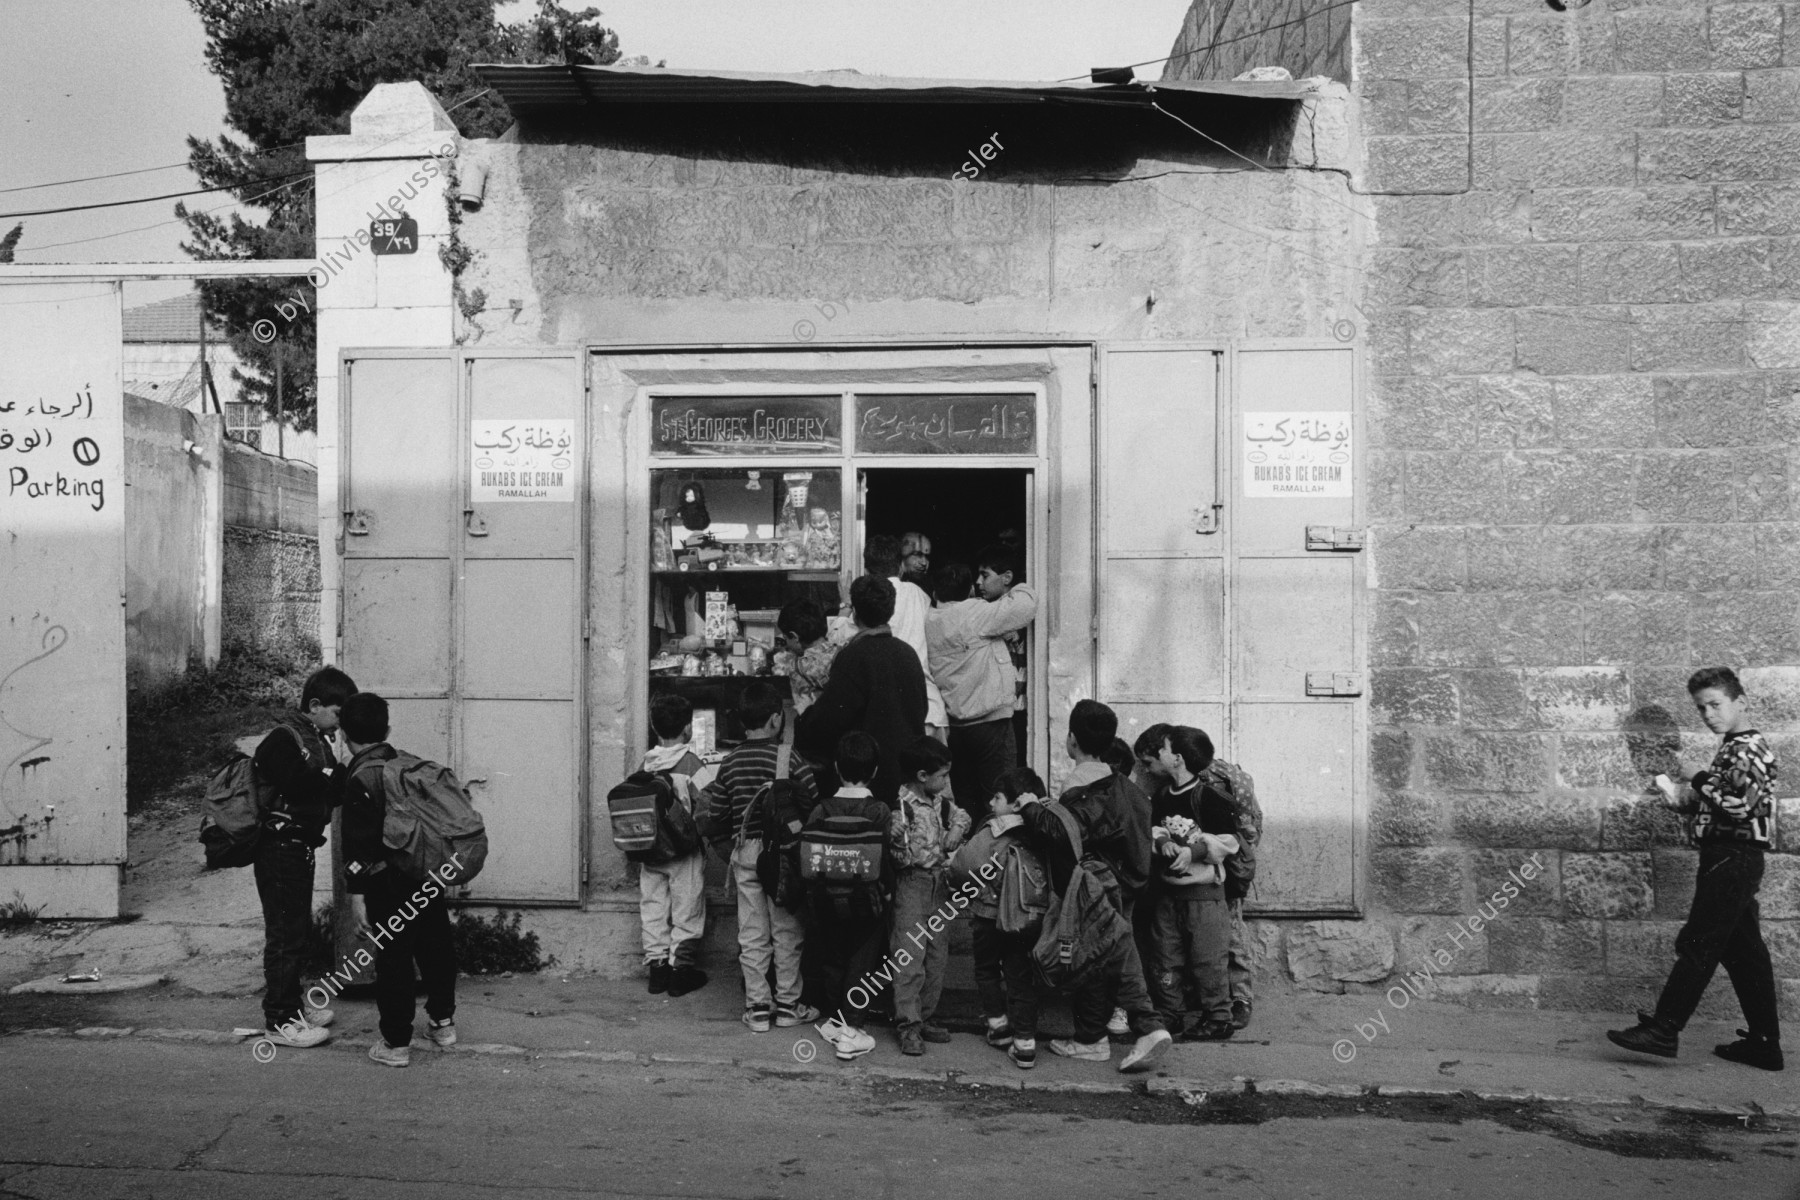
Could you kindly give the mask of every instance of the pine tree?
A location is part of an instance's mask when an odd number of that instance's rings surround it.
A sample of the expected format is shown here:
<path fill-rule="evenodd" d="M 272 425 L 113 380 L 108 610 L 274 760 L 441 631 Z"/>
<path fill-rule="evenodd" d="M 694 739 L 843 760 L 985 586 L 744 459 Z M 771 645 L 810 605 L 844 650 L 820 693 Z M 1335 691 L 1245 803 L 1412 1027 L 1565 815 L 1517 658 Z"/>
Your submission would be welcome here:
<path fill-rule="evenodd" d="M 24 226 L 21 222 L 16 224 L 10 231 L 0 238 L 0 263 L 10 263 L 14 261 L 14 254 L 23 233 Z"/>
<path fill-rule="evenodd" d="M 190 166 L 205 187 L 226 187 L 238 201 L 264 209 L 269 216 L 261 225 L 234 214 L 226 220 L 176 205 L 192 237 L 182 248 L 199 260 L 310 259 L 315 255 L 313 177 L 303 149 L 306 136 L 348 134 L 351 111 L 377 83 L 418 80 L 448 109 L 465 137 L 495 137 L 511 123 L 505 107 L 478 79 L 470 64 L 487 61 L 610 63 L 620 58 L 616 34 L 599 25 L 600 10 L 564 11 L 552 0 L 540 0 L 537 14 L 513 26 L 497 22 L 494 0 L 189 0 L 204 24 L 209 68 L 224 84 L 227 123 L 240 137 L 189 138 Z M 274 412 L 274 358 L 279 351 L 285 362 L 283 412 L 300 429 L 315 427 L 317 396 L 311 369 L 316 346 L 311 285 L 302 279 L 208 281 L 200 284 L 205 310 L 224 330 L 239 358 L 251 371 L 233 370 L 244 397 Z M 299 291 L 306 303 L 294 320 L 257 325 L 271 317 Z M 282 351 L 255 336 L 273 329 Z"/>

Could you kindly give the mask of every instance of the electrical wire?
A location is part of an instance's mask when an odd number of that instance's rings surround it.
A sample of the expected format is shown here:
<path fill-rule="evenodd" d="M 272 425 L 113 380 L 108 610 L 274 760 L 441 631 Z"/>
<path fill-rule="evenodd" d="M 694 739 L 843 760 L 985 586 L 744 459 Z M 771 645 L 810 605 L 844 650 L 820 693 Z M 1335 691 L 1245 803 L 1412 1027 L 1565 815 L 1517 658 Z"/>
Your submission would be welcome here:
<path fill-rule="evenodd" d="M 1185 58 L 1240 41 L 1260 36 L 1264 33 L 1294 25 L 1303 23 L 1331 10 L 1359 2 L 1359 0 L 1337 0 L 1311 12 L 1290 20 L 1273 24 L 1245 33 L 1216 41 L 1194 49 L 1150 60 L 1124 65 L 1132 69 L 1169 62 L 1179 58 Z M 1055 82 L 1075 82 L 1088 79 L 1090 75 L 1084 74 L 1059 80 Z"/>
<path fill-rule="evenodd" d="M 8 194 L 25 191 L 47 189 L 88 182 L 100 181 L 168 170 L 190 167 L 193 160 L 189 159 L 181 162 L 161 166 L 116 172 L 93 176 L 5 188 L 0 188 L 0 194 Z M 302 142 L 260 150 L 245 151 L 246 155 L 266 155 L 303 146 Z"/>
<path fill-rule="evenodd" d="M 12 220 L 18 218 L 52 215 L 126 206 L 231 190 L 243 187 L 242 182 L 189 190 L 180 192 L 132 199 L 37 210 L 0 213 L 0 221 Z M 312 168 L 273 177 L 279 179 L 289 179 L 312 175 Z"/>

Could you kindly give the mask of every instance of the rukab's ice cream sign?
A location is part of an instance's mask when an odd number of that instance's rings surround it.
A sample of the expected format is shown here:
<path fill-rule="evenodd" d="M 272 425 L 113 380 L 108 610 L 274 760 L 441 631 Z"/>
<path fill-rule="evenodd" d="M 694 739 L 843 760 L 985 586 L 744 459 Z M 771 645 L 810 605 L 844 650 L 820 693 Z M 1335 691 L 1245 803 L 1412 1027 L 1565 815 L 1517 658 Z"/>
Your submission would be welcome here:
<path fill-rule="evenodd" d="M 1243 417 L 1243 484 L 1245 497 L 1350 497 L 1353 493 L 1353 426 L 1350 412 L 1246 412 Z"/>

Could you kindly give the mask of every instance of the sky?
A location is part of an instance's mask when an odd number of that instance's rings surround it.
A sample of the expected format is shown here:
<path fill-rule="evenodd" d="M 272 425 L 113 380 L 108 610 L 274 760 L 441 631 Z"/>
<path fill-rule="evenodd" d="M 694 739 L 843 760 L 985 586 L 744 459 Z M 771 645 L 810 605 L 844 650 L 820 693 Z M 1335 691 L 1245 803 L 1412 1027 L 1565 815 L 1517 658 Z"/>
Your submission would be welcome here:
<path fill-rule="evenodd" d="M 187 135 L 209 137 L 224 132 L 222 90 L 205 65 L 202 29 L 187 0 L 0 0 L 0 188 L 0 214 L 178 192 L 197 186 L 185 167 Z M 1085 74 L 1090 67 L 1157 59 L 1168 53 L 1190 0 L 611 0 L 591 0 L 619 35 L 622 51 L 678 67 L 780 72 L 851 68 L 870 74 L 973 79 L 1054 79 Z M 0 234 L 22 218 L 27 228 L 16 257 L 19 262 L 182 261 L 183 226 L 173 219 L 173 199 L 79 213 L 0 219 Z M 128 284 L 128 305 L 185 292 L 185 283 Z M 157 167 L 130 176 L 20 192 L 23 186 Z M 189 206 L 232 210 L 221 198 L 189 198 Z M 504 4 L 503 19 L 525 13 L 529 4 Z"/>

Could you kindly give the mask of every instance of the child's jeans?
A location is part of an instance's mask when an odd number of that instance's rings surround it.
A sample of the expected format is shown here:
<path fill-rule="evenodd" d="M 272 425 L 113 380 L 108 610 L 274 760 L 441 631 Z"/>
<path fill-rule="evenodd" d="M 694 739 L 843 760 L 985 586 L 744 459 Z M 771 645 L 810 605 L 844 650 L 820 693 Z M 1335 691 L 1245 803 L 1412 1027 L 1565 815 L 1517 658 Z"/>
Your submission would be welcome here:
<path fill-rule="evenodd" d="M 671 964 L 677 966 L 696 965 L 705 927 L 704 865 L 702 852 L 696 852 L 664 864 L 642 864 L 640 870 L 640 913 L 645 965 Z"/>
<path fill-rule="evenodd" d="M 430 1020 L 442 1021 L 454 1018 L 457 969 L 453 933 L 445 901 L 426 898 L 415 906 L 416 884 L 391 869 L 374 877 L 364 898 L 370 927 L 393 929 L 389 922 L 398 916 L 400 930 L 376 950 L 375 983 L 379 1032 L 391 1048 L 410 1045 L 416 1011 L 415 967 L 426 992 L 425 1012 Z"/>
<path fill-rule="evenodd" d="M 1158 950 L 1157 966 L 1149 981 L 1159 1012 L 1175 1034 L 1205 1022 L 1228 1022 L 1232 1019 L 1229 977 L 1230 916 L 1220 887 L 1216 885 L 1166 893 L 1157 900 L 1153 924 Z"/>
<path fill-rule="evenodd" d="M 949 906 L 949 890 L 943 868 L 907 867 L 898 872 L 893 913 L 893 927 L 889 945 L 891 958 L 895 961 L 893 988 L 895 1019 L 902 1025 L 916 1025 L 934 1016 L 941 996 L 948 957 L 950 931 L 947 919 L 941 932 L 934 932 L 926 922 L 935 913 Z M 905 951 L 905 964 L 901 963 L 901 951 Z"/>
<path fill-rule="evenodd" d="M 866 1024 L 870 1009 L 877 1005 L 884 983 L 875 973 L 886 945 L 886 924 L 884 918 L 855 916 L 844 918 L 820 913 L 811 934 L 818 942 L 818 968 L 822 986 L 826 994 L 825 1014 L 840 1017 L 846 1024 L 859 1028 Z"/>
<path fill-rule="evenodd" d="M 1655 1017 L 1667 1027 L 1680 1032 L 1694 1012 L 1718 965 L 1724 965 L 1736 992 L 1751 1035 L 1779 1041 L 1776 989 L 1770 956 L 1760 930 L 1757 894 L 1764 872 L 1764 852 L 1753 847 L 1709 842 L 1701 846 L 1697 884 L 1689 915 L 1676 940 L 1677 961 L 1659 998 Z"/>
<path fill-rule="evenodd" d="M 804 937 L 802 919 L 778 904 L 765 893 L 756 871 L 756 859 L 763 845 L 761 838 L 744 841 L 731 855 L 731 865 L 737 888 L 738 910 L 738 937 L 747 1008 L 765 1008 L 775 1004 L 793 1006 L 799 1002 L 802 991 L 801 967 Z M 772 961 L 777 981 L 772 997 L 768 976 Z"/>
<path fill-rule="evenodd" d="M 263 1004 L 266 1027 L 272 1029 L 298 1018 L 302 1012 L 302 967 L 312 923 L 311 907 L 315 857 L 314 849 L 295 839 L 265 833 L 257 848 L 253 871 L 265 921 L 264 973 L 265 985 Z"/>
<path fill-rule="evenodd" d="M 1230 932 L 1228 964 L 1230 999 L 1233 1004 L 1242 1003 L 1248 1005 L 1253 1003 L 1253 973 L 1250 964 L 1249 937 L 1243 914 L 1245 899 L 1238 897 L 1227 901 L 1230 920 Z"/>
<path fill-rule="evenodd" d="M 1034 1040 L 1038 1029 L 1039 1000 L 1030 957 L 1036 938 L 1032 936 L 1011 935 L 1000 932 L 992 918 L 972 917 L 974 975 L 984 1016 L 991 1018 L 1005 1015 L 1014 1037 Z"/>

